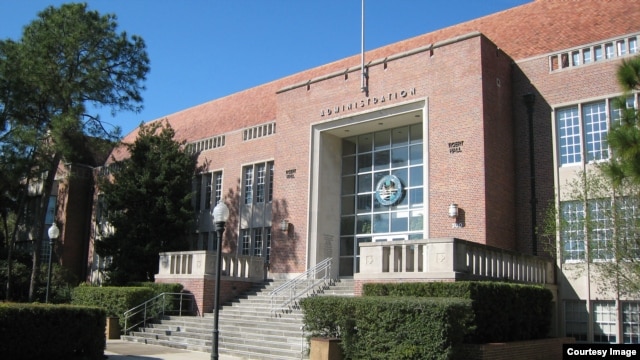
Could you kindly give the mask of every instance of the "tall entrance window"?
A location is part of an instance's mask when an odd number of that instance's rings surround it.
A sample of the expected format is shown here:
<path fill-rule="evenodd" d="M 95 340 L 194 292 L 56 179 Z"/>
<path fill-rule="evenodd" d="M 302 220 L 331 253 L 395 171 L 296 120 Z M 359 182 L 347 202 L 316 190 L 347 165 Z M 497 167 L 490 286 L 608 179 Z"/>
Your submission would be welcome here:
<path fill-rule="evenodd" d="M 350 276 L 359 271 L 359 243 L 383 240 L 406 239 L 424 239 L 424 195 L 423 142 L 422 123 L 417 124 L 364 134 L 343 139 L 340 244 L 340 276 Z"/>
<path fill-rule="evenodd" d="M 196 218 L 200 219 L 191 236 L 191 248 L 195 250 L 216 250 L 217 243 L 216 232 L 210 227 L 210 221 L 211 211 L 222 198 L 222 170 L 215 172 L 209 172 L 196 175 L 193 182 L 193 187 L 194 195 L 193 202 Z"/>
<path fill-rule="evenodd" d="M 269 261 L 271 244 L 271 217 L 272 211 L 271 207 L 273 199 L 274 169 L 274 162 L 263 162 L 244 166 L 242 171 L 243 177 L 242 181 L 243 187 L 242 202 L 240 214 L 241 220 L 240 237 L 239 241 L 238 254 L 243 255 L 265 257 L 265 261 Z"/>

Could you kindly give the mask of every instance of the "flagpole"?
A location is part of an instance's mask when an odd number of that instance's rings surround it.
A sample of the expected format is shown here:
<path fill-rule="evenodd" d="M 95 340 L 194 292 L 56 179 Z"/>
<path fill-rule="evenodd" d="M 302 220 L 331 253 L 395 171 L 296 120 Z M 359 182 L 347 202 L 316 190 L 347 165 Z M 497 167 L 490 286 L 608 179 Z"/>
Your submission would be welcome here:
<path fill-rule="evenodd" d="M 365 7 L 365 0 L 361 0 L 361 92 L 367 92 L 367 72 L 365 66 Z"/>

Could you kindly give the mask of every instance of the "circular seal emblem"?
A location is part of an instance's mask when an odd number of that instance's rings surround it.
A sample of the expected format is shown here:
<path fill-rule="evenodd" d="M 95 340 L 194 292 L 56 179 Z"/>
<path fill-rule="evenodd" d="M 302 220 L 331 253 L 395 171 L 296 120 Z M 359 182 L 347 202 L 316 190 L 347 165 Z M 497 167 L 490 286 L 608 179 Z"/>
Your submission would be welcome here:
<path fill-rule="evenodd" d="M 386 206 L 390 206 L 396 203 L 402 196 L 403 192 L 403 188 L 402 184 L 400 180 L 397 176 L 393 175 L 387 175 L 380 179 L 376 185 L 375 192 L 375 197 L 382 205 Z"/>

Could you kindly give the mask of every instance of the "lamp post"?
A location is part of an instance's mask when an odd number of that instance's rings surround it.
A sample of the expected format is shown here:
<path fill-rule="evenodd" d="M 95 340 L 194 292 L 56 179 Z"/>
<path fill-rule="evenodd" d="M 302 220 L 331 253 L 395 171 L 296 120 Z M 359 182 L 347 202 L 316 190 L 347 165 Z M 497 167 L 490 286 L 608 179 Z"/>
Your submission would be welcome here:
<path fill-rule="evenodd" d="M 217 254 L 216 269 L 216 277 L 214 295 L 214 315 L 213 338 L 213 345 L 211 356 L 211 360 L 218 359 L 218 330 L 219 308 L 220 286 L 221 271 L 222 249 L 222 237 L 229 214 L 229 208 L 220 200 L 213 210 L 212 214 L 213 222 L 215 223 L 215 227 L 217 242 L 217 246 L 216 250 Z"/>
<path fill-rule="evenodd" d="M 51 279 L 52 258 L 53 252 L 53 248 L 55 240 L 59 237 L 60 233 L 59 229 L 54 221 L 51 226 L 48 230 L 49 244 L 49 250 L 50 248 L 48 263 L 48 276 L 47 281 L 46 292 L 45 303 L 48 303 Z"/>

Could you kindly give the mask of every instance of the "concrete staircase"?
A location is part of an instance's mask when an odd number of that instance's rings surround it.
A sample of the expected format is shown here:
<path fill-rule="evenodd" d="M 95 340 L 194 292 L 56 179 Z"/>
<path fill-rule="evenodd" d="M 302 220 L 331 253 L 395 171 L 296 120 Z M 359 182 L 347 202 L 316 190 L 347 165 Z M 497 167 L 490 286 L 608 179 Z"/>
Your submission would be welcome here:
<path fill-rule="evenodd" d="M 256 286 L 250 291 L 232 302 L 221 307 L 219 314 L 219 354 L 240 359 L 298 359 L 307 358 L 308 345 L 303 332 L 303 313 L 298 309 L 274 314 L 270 312 L 270 292 L 284 282 L 282 281 L 271 281 Z M 213 314 L 209 313 L 202 317 L 184 316 L 170 316 L 155 324 L 150 324 L 146 327 L 122 337 L 123 340 L 153 344 L 204 352 L 210 352 L 212 346 Z M 326 295 L 353 296 L 354 288 L 353 280 L 340 280 L 315 291 L 314 295 Z"/>

